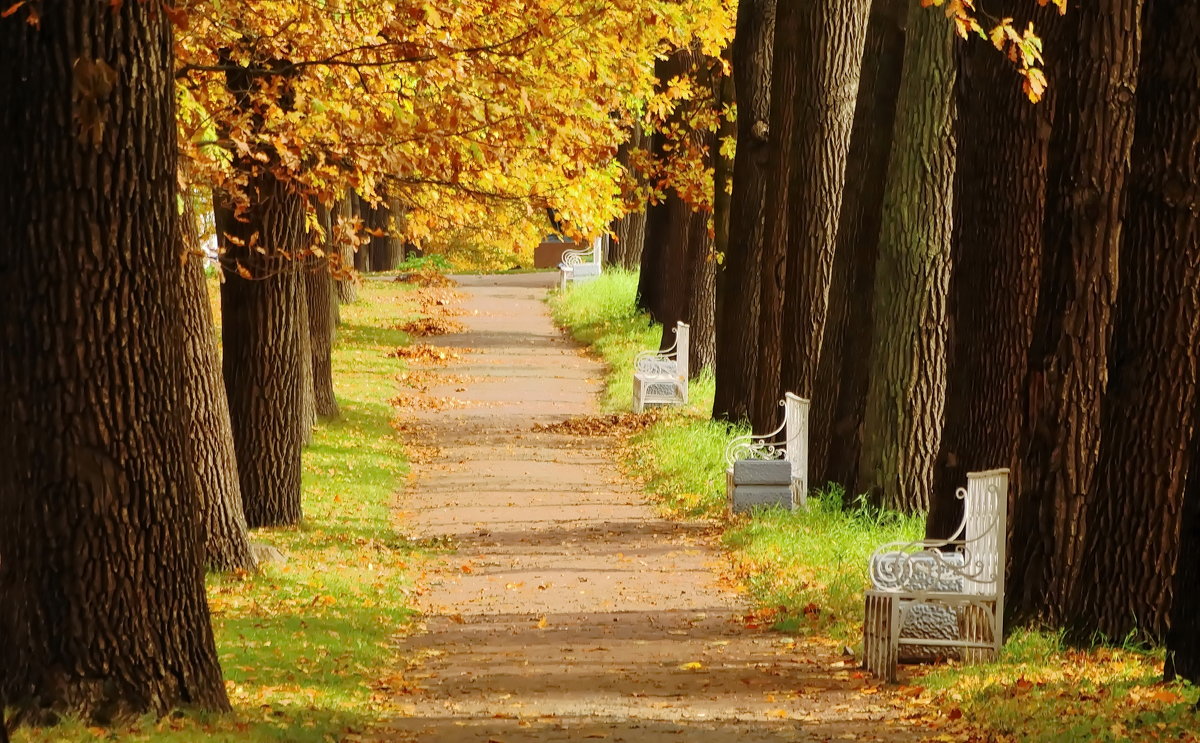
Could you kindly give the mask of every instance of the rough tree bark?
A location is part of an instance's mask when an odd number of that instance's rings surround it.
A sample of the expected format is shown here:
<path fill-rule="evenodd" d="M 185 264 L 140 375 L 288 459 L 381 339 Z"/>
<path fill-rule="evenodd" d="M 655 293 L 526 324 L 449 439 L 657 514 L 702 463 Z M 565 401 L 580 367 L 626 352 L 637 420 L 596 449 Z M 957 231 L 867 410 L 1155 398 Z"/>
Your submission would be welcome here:
<path fill-rule="evenodd" d="M 846 485 L 846 495 L 851 498 L 857 477 L 869 367 L 864 361 L 870 353 L 873 324 L 869 297 L 873 286 L 884 192 L 904 53 L 907 0 L 874 0 L 867 28 L 858 98 L 846 170 L 847 174 L 830 285 L 829 307 L 812 401 L 809 462 L 812 483 L 834 482 Z"/>
<path fill-rule="evenodd" d="M 1015 619 L 1062 625 L 1081 562 L 1082 515 L 1099 451 L 1100 409 L 1108 374 L 1107 358 L 1115 300 L 1122 219 L 1122 202 L 1133 134 L 1142 0 L 1095 0 L 1059 19 L 1062 55 L 1050 69 L 1055 86 L 1055 121 L 1050 150 L 1042 279 L 1025 384 L 1028 416 L 1019 494 L 1014 506 L 1008 603 Z M 1056 36 L 1053 27 L 1047 32 L 1053 43 Z"/>
<path fill-rule="evenodd" d="M 775 396 L 780 398 L 785 390 L 811 399 L 825 322 L 830 279 L 861 65 L 870 0 L 811 0 L 787 12 L 798 14 L 798 34 L 792 38 L 776 36 L 799 48 L 794 60 L 800 64 L 794 95 L 788 103 L 798 110 L 798 121 L 791 134 L 794 140 L 789 153 L 792 180 L 785 209 L 773 213 L 790 224 L 787 231 L 786 290 L 783 303 L 782 367 Z"/>
<path fill-rule="evenodd" d="M 1174 598 L 1170 616 L 1170 628 L 1167 635 L 1167 649 L 1164 675 L 1169 681 L 1177 677 L 1200 683 L 1200 592 L 1195 589 L 1200 583 L 1200 468 L 1196 464 L 1200 459 L 1200 427 L 1195 427 L 1189 451 L 1190 467 L 1187 478 L 1183 503 L 1179 553 L 1174 575 Z M 1149 0 L 1150 8 L 1158 4 L 1158 0 Z M 1191 0 L 1184 5 L 1192 6 Z"/>
<path fill-rule="evenodd" d="M 227 202 L 216 205 L 217 230 L 224 244 L 222 297 L 223 367 L 247 523 L 252 527 L 297 524 L 301 519 L 301 425 L 297 424 L 303 400 L 299 317 L 301 282 L 291 256 L 298 255 L 304 245 L 304 200 L 268 172 L 258 172 L 252 161 L 239 164 L 251 173 L 248 177 L 250 204 L 243 221 L 235 218 Z M 252 239 L 265 253 L 248 249 Z M 239 266 L 250 278 L 239 275 Z"/>
<path fill-rule="evenodd" d="M 722 274 L 718 279 L 718 321 L 715 361 L 716 384 L 713 417 L 731 421 L 749 420 L 751 404 L 756 375 L 761 267 L 766 226 L 766 203 L 773 40 L 776 0 L 742 0 L 738 7 L 737 29 L 732 48 L 732 64 L 736 102 L 739 113 L 737 124 L 737 147 L 733 168 L 733 191 L 730 198 L 728 240 L 724 250 Z"/>
<path fill-rule="evenodd" d="M 243 508 L 226 393 L 221 373 L 212 309 L 207 289 L 192 198 L 185 194 L 181 224 L 182 246 L 188 257 L 181 267 L 184 371 L 182 383 L 186 427 L 200 509 L 201 538 L 206 566 L 215 571 L 254 570 L 256 566 L 250 545 Z"/>
<path fill-rule="evenodd" d="M 948 311 L 949 340 L 945 415 L 927 531 L 931 538 L 947 538 L 961 520 L 961 502 L 954 496 L 969 471 L 1001 467 L 1012 467 L 1015 484 L 1023 418 L 1020 391 L 1036 308 L 1045 194 L 1045 174 L 1052 109 L 1045 103 L 1032 106 L 1022 93 L 1012 70 L 987 44 L 968 44 L 959 46 L 960 62 L 956 95 L 958 136 L 952 266 Z M 1022 0 L 1003 0 L 991 12 L 1015 17 L 1020 27 L 1028 19 L 1030 4 Z"/>
<path fill-rule="evenodd" d="M 945 388 L 946 298 L 949 278 L 955 148 L 953 91 L 955 78 L 954 31 L 942 15 L 911 2 L 908 18 L 908 29 L 880 233 L 873 299 L 874 326 L 857 493 L 870 493 L 874 503 L 910 513 L 926 511 L 940 439 Z"/>
<path fill-rule="evenodd" d="M 27 24 L 23 8 L 0 21 L 0 164 L 0 221 L 5 233 L 0 254 L 0 473 L 0 696 L 21 722 L 50 723 L 67 714 L 98 724 L 187 704 L 220 711 L 228 707 L 205 598 L 197 500 L 189 463 L 180 380 L 183 374 L 179 237 L 176 210 L 175 99 L 170 21 L 155 5 L 79 3 L 39 3 L 40 25 Z"/>
<path fill-rule="evenodd" d="M 1172 574 L 1179 546 L 1179 523 L 1189 466 L 1189 443 L 1195 423 L 1197 374 L 1200 370 L 1200 198 L 1194 185 L 1200 183 L 1200 58 L 1194 43 L 1200 36 L 1200 1 L 1174 2 L 1148 0 L 1138 79 L 1135 128 L 1120 257 L 1120 275 L 1107 389 L 1103 402 L 1100 449 L 1085 516 L 1084 566 L 1070 614 L 1072 634 L 1086 640 L 1098 634 L 1121 639 L 1135 631 L 1158 643 L 1166 636 L 1173 596 L 1184 602 L 1200 583 L 1181 583 L 1185 590 L 1172 592 Z"/>

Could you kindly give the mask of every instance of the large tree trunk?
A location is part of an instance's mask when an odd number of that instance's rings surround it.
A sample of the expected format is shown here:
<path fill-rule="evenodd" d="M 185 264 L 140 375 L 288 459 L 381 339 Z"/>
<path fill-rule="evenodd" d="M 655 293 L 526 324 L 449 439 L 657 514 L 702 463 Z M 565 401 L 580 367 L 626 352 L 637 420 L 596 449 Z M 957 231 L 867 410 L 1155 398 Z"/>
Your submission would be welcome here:
<path fill-rule="evenodd" d="M 643 197 L 636 199 L 632 198 L 633 194 L 640 194 L 646 179 L 631 166 L 631 153 L 646 149 L 649 140 L 641 122 L 635 122 L 628 141 L 622 144 L 618 149 L 617 159 L 625 169 L 630 191 L 626 197 L 626 208 L 631 210 L 613 224 L 614 236 L 612 262 L 628 270 L 636 270 L 640 264 L 646 237 L 646 203 Z"/>
<path fill-rule="evenodd" d="M 800 65 L 796 88 L 789 104 L 800 112 L 789 153 L 792 181 L 785 209 L 774 214 L 788 221 L 786 274 L 788 283 L 783 305 L 782 367 L 776 397 L 787 391 L 811 399 L 826 316 L 829 287 L 845 178 L 845 168 L 854 116 L 870 0 L 810 0 L 786 11 L 798 15 L 799 33 L 793 37 L 777 37 L 799 48 L 794 58 Z"/>
<path fill-rule="evenodd" d="M 354 199 L 351 193 L 347 194 L 335 203 L 331 217 L 331 233 L 336 241 L 338 257 L 338 277 L 335 282 L 335 286 L 338 302 L 343 304 L 356 301 L 358 297 L 358 289 L 357 278 L 351 274 L 355 261 L 355 254 L 358 248 L 356 244 L 341 239 L 347 231 L 347 225 L 353 222 L 355 218 L 353 204 Z"/>
<path fill-rule="evenodd" d="M 873 345 L 869 359 L 870 374 L 857 493 L 870 493 L 875 504 L 912 513 L 926 511 L 940 438 L 945 390 L 946 297 L 949 278 L 954 166 L 953 91 L 955 77 L 954 32 L 943 16 L 911 2 L 901 84 L 888 172 L 873 293 Z"/>
<path fill-rule="evenodd" d="M 1053 66 L 1056 110 L 1048 174 L 1043 271 L 1025 386 L 1029 415 L 1018 498 L 1014 510 L 1008 603 L 1018 620 L 1043 620 L 1057 627 L 1063 622 L 1081 562 L 1081 517 L 1096 464 L 1099 447 L 1101 403 L 1108 376 L 1107 362 L 1122 219 L 1122 201 L 1132 142 L 1142 0 L 1094 0 L 1062 18 L 1061 63 Z"/>
<path fill-rule="evenodd" d="M 732 64 L 737 107 L 740 113 L 737 122 L 737 147 L 733 168 L 733 191 L 729 201 L 729 224 L 722 273 L 718 280 L 718 323 L 715 356 L 716 385 L 713 418 L 735 421 L 748 420 L 756 377 L 761 264 L 766 227 L 766 203 L 772 62 L 776 0 L 742 0 L 738 7 L 737 29 L 732 48 Z"/>
<path fill-rule="evenodd" d="M 176 199 L 175 95 L 170 21 L 155 5 L 76 2 L 37 4 L 40 25 L 27 24 L 23 7 L 0 21 L 0 221 L 0 348 L 0 619 L 0 696 L 21 721 L 49 723 L 66 714 L 99 724 L 187 704 L 220 711 L 228 707 L 204 593 L 199 517 L 179 384 L 184 375 Z"/>
<path fill-rule="evenodd" d="M 1045 103 L 1032 106 L 1022 93 L 1011 68 L 986 44 L 961 45 L 957 92 L 957 153 L 952 266 L 948 311 L 950 328 L 944 423 L 927 531 L 930 537 L 949 537 L 961 519 L 961 502 L 954 496 L 969 471 L 1001 467 L 1013 467 L 1015 480 L 1023 419 L 1020 392 L 1036 309 L 1045 195 L 1045 173 L 1051 110 Z M 1024 0 L 1004 0 L 992 12 L 1015 16 L 1022 26 L 1031 6 Z"/>
<path fill-rule="evenodd" d="M 301 519 L 301 426 L 298 421 L 303 400 L 299 317 L 301 284 L 292 258 L 304 248 L 304 200 L 266 171 L 248 177 L 250 204 L 244 222 L 235 218 L 228 204 L 219 204 L 216 210 L 218 232 L 224 242 L 222 298 L 223 363 L 246 519 L 251 527 L 297 524 Z M 252 239 L 266 254 L 248 249 Z M 239 274 L 238 267 L 247 273 L 248 278 Z"/>
<path fill-rule="evenodd" d="M 903 59 L 907 16 L 905 0 L 874 0 L 867 30 L 860 85 L 847 164 L 847 176 L 839 223 L 827 318 L 812 402 L 809 462 L 812 483 L 842 482 L 849 497 L 857 477 L 869 368 L 862 360 L 869 358 L 873 325 L 869 297 L 873 288 L 881 215 Z"/>
<path fill-rule="evenodd" d="M 637 307 L 649 315 L 653 321 L 665 324 L 664 315 L 665 297 L 667 293 L 666 277 L 669 258 L 668 253 L 669 230 L 671 221 L 669 199 L 652 200 L 646 207 L 645 239 L 637 292 Z M 655 72 L 660 80 L 667 80 L 673 74 L 674 64 L 672 57 L 655 62 Z M 666 154 L 664 135 L 655 131 L 651 136 L 651 152 L 655 158 L 663 158 Z"/>
<path fill-rule="evenodd" d="M 1073 635 L 1089 639 L 1097 633 L 1120 639 L 1135 631 L 1156 642 L 1165 637 L 1173 595 L 1183 602 L 1199 583 L 1180 583 L 1184 591 L 1172 593 L 1172 573 L 1178 552 L 1180 515 L 1189 466 L 1188 451 L 1195 421 L 1197 376 L 1200 371 L 1200 231 L 1197 194 L 1180 200 L 1179 185 L 1200 183 L 1200 58 L 1194 46 L 1200 35 L 1200 0 L 1181 2 L 1148 0 L 1137 93 L 1137 112 L 1120 259 L 1120 276 L 1107 390 L 1103 404 L 1099 458 L 1090 487 L 1083 554 L 1088 556 L 1078 583 L 1071 624 Z"/>
<path fill-rule="evenodd" d="M 218 571 L 253 570 L 256 563 L 250 547 L 243 508 L 227 400 L 216 343 L 214 321 L 207 289 L 192 198 L 184 198 L 185 207 L 181 220 L 182 246 L 188 257 L 181 267 L 184 368 L 182 390 L 191 458 L 200 507 L 201 536 L 205 562 L 210 569 Z"/>

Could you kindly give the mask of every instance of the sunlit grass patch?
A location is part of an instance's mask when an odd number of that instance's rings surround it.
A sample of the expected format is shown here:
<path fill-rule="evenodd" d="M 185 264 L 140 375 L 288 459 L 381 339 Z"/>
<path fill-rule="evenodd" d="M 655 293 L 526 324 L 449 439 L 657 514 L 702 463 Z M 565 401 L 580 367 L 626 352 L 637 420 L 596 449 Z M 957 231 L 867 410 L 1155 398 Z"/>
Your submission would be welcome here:
<path fill-rule="evenodd" d="M 234 711 L 231 715 L 180 714 L 107 731 L 70 722 L 50 729 L 18 731 L 14 741 L 26 742 L 118 740 L 181 743 L 196 741 L 286 741 L 298 743 L 337 741 L 388 716 L 387 696 L 371 687 L 374 680 L 390 674 L 395 658 L 388 641 L 412 619 L 408 565 L 421 554 L 398 535 L 393 522 L 392 499 L 408 468 L 404 451 L 391 423 L 393 411 L 386 401 L 394 391 L 404 362 L 388 354 L 410 340 L 392 327 L 410 313 L 406 286 L 389 282 L 366 282 L 360 289 L 360 302 L 341 308 L 343 322 L 334 352 L 334 380 L 342 418 L 317 425 L 311 446 L 304 452 L 304 524 L 299 528 L 254 531 L 251 539 L 275 546 L 287 557 L 286 563 L 265 565 L 260 575 L 210 576 L 208 586 L 217 646 Z"/>
<path fill-rule="evenodd" d="M 1037 743 L 1156 741 L 1200 741 L 1200 720 L 1194 706 L 1198 691 L 1187 683 L 1161 683 L 1163 656 L 1160 651 L 1116 648 L 1073 649 L 1064 645 L 1059 634 L 1018 630 L 1012 634 L 997 662 L 964 666 L 936 666 L 910 683 L 924 685 L 926 694 L 943 712 L 948 730 L 969 734 L 985 730 L 990 740 Z"/>

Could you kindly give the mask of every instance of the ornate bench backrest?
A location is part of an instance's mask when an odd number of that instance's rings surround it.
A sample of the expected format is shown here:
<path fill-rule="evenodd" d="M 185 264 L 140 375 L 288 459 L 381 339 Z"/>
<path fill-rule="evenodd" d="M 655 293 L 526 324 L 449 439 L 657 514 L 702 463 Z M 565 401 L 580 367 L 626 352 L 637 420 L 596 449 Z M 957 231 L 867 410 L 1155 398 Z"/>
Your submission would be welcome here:
<path fill-rule="evenodd" d="M 785 443 L 784 457 L 791 465 L 792 478 L 797 487 L 798 495 L 801 499 L 806 497 L 808 489 L 809 419 L 810 401 L 789 392 L 785 394 L 785 419 L 784 423 Z"/>
<path fill-rule="evenodd" d="M 689 355 L 690 329 L 688 324 L 678 321 L 676 329 L 676 377 L 680 383 L 686 384 L 689 377 Z"/>
<path fill-rule="evenodd" d="M 968 564 L 964 572 L 963 593 L 969 595 L 1002 594 L 1006 561 L 1006 544 L 1009 470 L 1005 469 L 968 473 L 968 484 L 962 495 L 964 499 L 963 548 Z"/>

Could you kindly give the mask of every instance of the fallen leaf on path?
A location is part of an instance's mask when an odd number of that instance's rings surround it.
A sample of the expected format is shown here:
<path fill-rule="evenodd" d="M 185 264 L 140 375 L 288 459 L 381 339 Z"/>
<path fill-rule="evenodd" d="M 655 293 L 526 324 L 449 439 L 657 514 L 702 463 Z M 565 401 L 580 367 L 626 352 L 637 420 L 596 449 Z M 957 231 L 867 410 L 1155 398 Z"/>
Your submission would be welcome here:
<path fill-rule="evenodd" d="M 679 666 L 680 670 L 698 670 L 703 668 L 703 663 L 696 661 L 685 663 Z"/>

